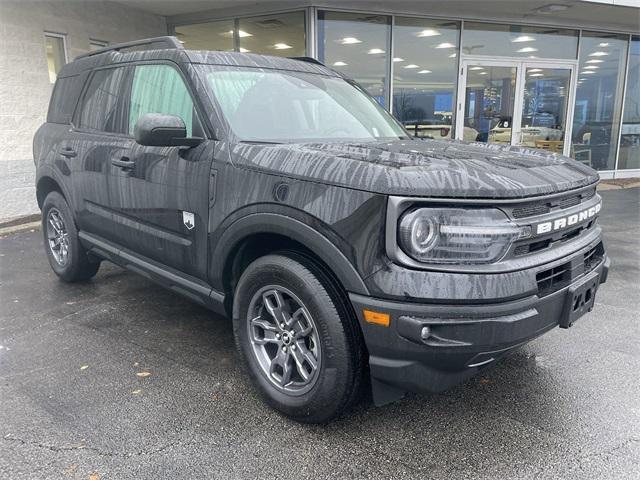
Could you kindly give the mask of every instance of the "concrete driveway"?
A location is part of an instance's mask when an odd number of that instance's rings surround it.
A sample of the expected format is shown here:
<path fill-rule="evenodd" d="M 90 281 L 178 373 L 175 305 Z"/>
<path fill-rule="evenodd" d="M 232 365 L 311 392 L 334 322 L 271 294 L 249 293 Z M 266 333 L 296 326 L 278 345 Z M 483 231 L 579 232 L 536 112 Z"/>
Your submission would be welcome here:
<path fill-rule="evenodd" d="M 247 478 L 585 478 L 610 479 L 638 478 L 640 470 L 640 188 L 602 192 L 605 203 L 601 219 L 606 232 L 606 244 L 613 261 L 609 282 L 600 289 L 595 310 L 569 330 L 556 329 L 506 358 L 483 375 L 441 395 L 411 396 L 396 404 L 377 409 L 365 400 L 348 416 L 326 427 L 298 425 L 284 418 L 260 403 L 236 358 L 230 322 L 135 275 L 105 263 L 92 283 L 71 286 L 58 281 L 48 267 L 39 231 L 11 235 L 0 239 L 0 478 L 217 478 L 224 479 Z"/>

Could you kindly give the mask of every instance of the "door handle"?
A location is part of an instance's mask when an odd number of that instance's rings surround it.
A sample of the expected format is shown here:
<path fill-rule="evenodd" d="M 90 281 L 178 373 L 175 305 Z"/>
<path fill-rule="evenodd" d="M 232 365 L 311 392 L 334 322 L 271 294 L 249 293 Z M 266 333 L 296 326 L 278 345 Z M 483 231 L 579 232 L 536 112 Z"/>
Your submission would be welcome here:
<path fill-rule="evenodd" d="M 111 164 L 124 170 L 130 170 L 134 168 L 135 166 L 135 162 L 129 160 L 129 158 L 125 156 L 124 156 L 119 159 L 113 159 Z"/>
<path fill-rule="evenodd" d="M 77 152 L 70 147 L 64 147 L 59 150 L 59 154 L 67 158 L 73 158 L 77 156 Z"/>

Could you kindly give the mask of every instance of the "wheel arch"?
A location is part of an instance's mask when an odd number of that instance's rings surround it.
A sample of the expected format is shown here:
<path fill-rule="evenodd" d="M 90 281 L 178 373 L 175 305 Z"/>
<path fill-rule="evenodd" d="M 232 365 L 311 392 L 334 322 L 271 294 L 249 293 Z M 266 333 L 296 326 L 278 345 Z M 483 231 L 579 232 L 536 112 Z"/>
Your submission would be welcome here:
<path fill-rule="evenodd" d="M 255 213 L 243 217 L 230 225 L 217 243 L 212 258 L 216 261 L 212 269 L 212 285 L 223 290 L 230 307 L 232 301 L 234 284 L 249 263 L 259 257 L 280 250 L 292 250 L 305 255 L 314 261 L 337 281 L 343 291 L 368 295 L 368 290 L 361 277 L 351 262 L 335 244 L 323 234 L 301 221 L 285 215 L 270 213 Z"/>
<path fill-rule="evenodd" d="M 57 176 L 53 170 L 49 170 L 41 173 L 38 176 L 36 184 L 36 197 L 39 208 L 42 209 L 44 201 L 47 195 L 53 191 L 59 192 L 71 207 L 70 198 L 64 187 L 64 184 L 56 178 Z"/>

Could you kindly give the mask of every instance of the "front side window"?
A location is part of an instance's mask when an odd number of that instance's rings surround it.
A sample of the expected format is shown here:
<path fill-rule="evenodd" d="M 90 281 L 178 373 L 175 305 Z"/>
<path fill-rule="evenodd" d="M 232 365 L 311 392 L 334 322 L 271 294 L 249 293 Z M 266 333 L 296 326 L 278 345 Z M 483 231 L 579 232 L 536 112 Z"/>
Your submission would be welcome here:
<path fill-rule="evenodd" d="M 366 141 L 403 138 L 407 135 L 402 128 L 375 100 L 342 78 L 295 72 L 236 67 L 224 68 L 206 65 L 199 67 L 211 98 L 218 103 L 232 130 L 242 141 L 291 142 L 316 141 L 338 141 L 343 140 Z"/>
<path fill-rule="evenodd" d="M 159 113 L 179 116 L 184 122 L 187 129 L 187 136 L 192 136 L 193 131 L 194 109 L 193 102 L 186 85 L 176 69 L 168 65 L 143 65 L 135 67 L 133 82 L 131 92 L 130 108 L 128 132 L 132 135 L 136 123 L 141 116 L 150 113 Z"/>
<path fill-rule="evenodd" d="M 119 67 L 99 70 L 94 73 L 85 92 L 77 123 L 78 128 L 115 133 L 126 133 L 126 114 L 120 106 L 121 90 L 126 72 L 126 67 Z"/>

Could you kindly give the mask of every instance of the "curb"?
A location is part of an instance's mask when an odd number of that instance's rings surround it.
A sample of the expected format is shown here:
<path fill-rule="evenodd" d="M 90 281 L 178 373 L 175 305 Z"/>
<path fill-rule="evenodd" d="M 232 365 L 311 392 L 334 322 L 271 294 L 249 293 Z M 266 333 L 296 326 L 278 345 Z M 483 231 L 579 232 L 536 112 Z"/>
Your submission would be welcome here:
<path fill-rule="evenodd" d="M 5 235 L 27 231 L 31 231 L 40 230 L 41 226 L 41 222 L 39 221 L 25 223 L 3 227 L 0 227 L 0 237 L 4 237 Z"/>

